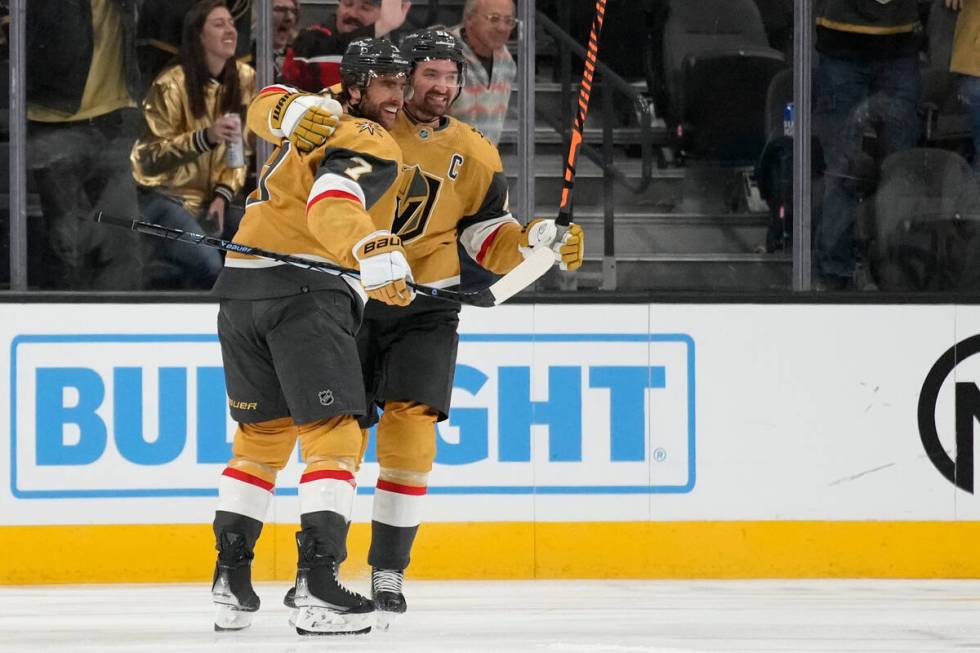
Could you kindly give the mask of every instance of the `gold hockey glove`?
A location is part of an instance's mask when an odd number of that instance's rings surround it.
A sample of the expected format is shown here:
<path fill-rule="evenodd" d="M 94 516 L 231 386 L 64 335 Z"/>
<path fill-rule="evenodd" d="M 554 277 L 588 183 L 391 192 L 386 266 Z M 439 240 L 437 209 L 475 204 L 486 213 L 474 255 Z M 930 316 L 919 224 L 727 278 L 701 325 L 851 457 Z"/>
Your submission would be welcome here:
<path fill-rule="evenodd" d="M 303 153 L 308 153 L 323 145 L 335 131 L 342 114 L 342 107 L 333 99 L 325 96 L 303 93 L 294 93 L 283 96 L 277 103 L 270 114 L 270 126 L 272 133 L 289 140 L 296 149 Z"/>
<path fill-rule="evenodd" d="M 414 298 L 415 293 L 406 283 L 412 280 L 412 274 L 399 238 L 387 231 L 377 231 L 360 240 L 352 249 L 354 255 L 360 265 L 360 280 L 369 298 L 394 306 L 407 306 Z"/>

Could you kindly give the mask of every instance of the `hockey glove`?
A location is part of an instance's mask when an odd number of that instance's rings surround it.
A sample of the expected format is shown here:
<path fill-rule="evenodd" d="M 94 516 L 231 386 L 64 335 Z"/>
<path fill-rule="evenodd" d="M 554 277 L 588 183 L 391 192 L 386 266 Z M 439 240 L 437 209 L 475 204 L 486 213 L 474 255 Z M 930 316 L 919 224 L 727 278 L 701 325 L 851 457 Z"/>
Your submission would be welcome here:
<path fill-rule="evenodd" d="M 352 249 L 354 255 L 360 265 L 360 280 L 369 298 L 394 306 L 407 306 L 414 299 L 414 291 L 405 283 L 412 280 L 411 271 L 399 238 L 386 231 L 378 231 L 369 235 L 357 243 Z"/>
<path fill-rule="evenodd" d="M 270 126 L 273 133 L 289 140 L 296 149 L 303 153 L 308 153 L 324 144 L 335 131 L 343 111 L 341 105 L 334 99 L 319 95 L 300 93 L 283 95 L 270 114 Z"/>
<path fill-rule="evenodd" d="M 550 247 L 554 241 L 557 235 L 557 228 L 553 219 L 542 219 L 538 218 L 530 221 L 527 225 L 522 228 L 519 247 L 521 254 L 526 258 L 530 255 L 533 249 L 539 245 L 543 246 Z"/>
<path fill-rule="evenodd" d="M 582 228 L 577 224 L 571 223 L 566 231 L 560 241 L 551 246 L 554 251 L 561 270 L 573 271 L 581 267 L 584 257 L 584 234 Z"/>

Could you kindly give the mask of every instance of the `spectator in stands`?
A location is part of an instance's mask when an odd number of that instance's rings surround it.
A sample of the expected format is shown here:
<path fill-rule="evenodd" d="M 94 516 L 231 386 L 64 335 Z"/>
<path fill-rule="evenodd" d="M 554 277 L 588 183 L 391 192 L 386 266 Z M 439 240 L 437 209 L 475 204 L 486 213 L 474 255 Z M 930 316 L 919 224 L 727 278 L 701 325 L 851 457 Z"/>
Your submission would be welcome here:
<path fill-rule="evenodd" d="M 339 67 L 341 58 L 350 43 L 358 38 L 386 36 L 403 24 L 411 5 L 410 0 L 340 0 L 335 14 L 328 23 L 314 25 L 302 31 L 294 42 L 292 56 L 288 56 L 283 66 L 283 77 L 285 82 L 303 90 L 315 92 L 340 83 Z"/>
<path fill-rule="evenodd" d="M 142 0 L 143 5 L 139 13 L 138 38 L 137 43 L 140 66 L 144 79 L 148 82 L 156 78 L 164 69 L 175 63 L 181 43 L 183 20 L 197 0 Z M 236 57 L 248 61 L 250 56 L 251 38 L 251 9 L 253 0 L 227 0 L 228 8 L 234 19 L 239 38 L 239 46 L 236 52 Z"/>
<path fill-rule="evenodd" d="M 298 34 L 298 28 L 300 7 L 298 0 L 272 0 L 273 72 L 274 80 L 278 82 L 283 81 L 282 75 L 283 65 L 289 49 L 293 44 Z"/>
<path fill-rule="evenodd" d="M 814 127 L 823 148 L 827 166 L 823 207 L 816 225 L 815 256 L 819 277 L 816 287 L 824 289 L 841 289 L 853 287 L 856 264 L 854 232 L 859 187 L 864 180 L 862 142 L 865 131 L 873 126 L 877 136 L 877 153 L 881 159 L 894 152 L 915 147 L 920 131 L 917 110 L 921 89 L 918 55 L 921 27 L 916 0 L 893 0 L 887 3 L 862 0 L 818 0 L 816 7 L 816 43 L 819 59 L 814 81 Z"/>
<path fill-rule="evenodd" d="M 960 74 L 959 87 L 959 94 L 964 104 L 970 107 L 972 118 L 972 129 L 974 148 L 973 166 L 974 174 L 980 179 L 980 44 L 980 5 L 976 2 L 969 2 L 965 0 L 945 0 L 946 7 L 960 12 L 957 17 L 950 66 L 950 71 Z"/>
<path fill-rule="evenodd" d="M 227 149 L 242 140 L 241 117 L 254 94 L 255 74 L 253 68 L 236 60 L 237 34 L 233 19 L 225 0 L 201 0 L 189 11 L 184 24 L 179 63 L 163 71 L 151 86 L 143 106 L 147 131 L 133 147 L 131 156 L 133 175 L 140 186 L 142 213 L 146 221 L 199 234 L 203 228 L 212 234 L 230 238 L 236 230 L 242 211 L 231 203 L 244 184 L 246 173 L 244 162 L 237 168 L 228 161 Z M 222 259 L 216 250 L 182 243 L 161 242 L 157 255 L 168 265 L 154 265 L 148 284 L 210 289 L 222 266 Z"/>
<path fill-rule="evenodd" d="M 0 2 L 0 58 L 9 59 L 9 28 L 11 20 L 6 2 Z"/>
<path fill-rule="evenodd" d="M 29 164 L 33 167 L 47 231 L 45 278 L 39 281 L 42 288 L 110 290 L 139 289 L 141 277 L 141 264 L 136 234 L 81 220 L 98 208 L 116 216 L 134 216 L 138 210 L 136 191 L 129 168 L 128 153 L 137 135 L 139 115 L 135 105 L 141 95 L 141 82 L 133 46 L 137 9 L 134 0 L 32 0 L 27 4 L 26 46 L 27 66 L 26 79 Z"/>
<path fill-rule="evenodd" d="M 507 43 L 517 22 L 514 0 L 467 0 L 464 7 L 462 24 L 450 30 L 461 42 L 467 63 L 467 70 L 461 94 L 451 111 L 451 115 L 477 128 L 491 141 L 496 144 L 500 139 L 510 100 L 513 82 L 516 76 L 516 65 L 507 47 Z"/>

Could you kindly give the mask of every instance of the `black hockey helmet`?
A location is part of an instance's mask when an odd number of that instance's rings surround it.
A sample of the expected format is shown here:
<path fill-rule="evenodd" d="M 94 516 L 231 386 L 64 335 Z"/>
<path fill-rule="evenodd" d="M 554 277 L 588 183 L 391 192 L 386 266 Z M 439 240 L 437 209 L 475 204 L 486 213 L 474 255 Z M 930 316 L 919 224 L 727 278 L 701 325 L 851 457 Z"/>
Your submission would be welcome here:
<path fill-rule="evenodd" d="M 371 76 L 408 74 L 410 70 L 410 63 L 393 43 L 384 39 L 372 38 L 364 38 L 351 42 L 342 58 L 340 66 L 341 77 L 345 86 L 355 86 L 366 88 Z"/>
<path fill-rule="evenodd" d="M 462 47 L 456 37 L 444 29 L 424 29 L 413 32 L 406 36 L 402 42 L 402 50 L 413 65 L 421 61 L 440 60 L 450 60 L 457 64 L 462 74 L 465 63 Z"/>
<path fill-rule="evenodd" d="M 466 62 L 459 40 L 451 33 L 443 29 L 423 29 L 411 33 L 404 38 L 401 46 L 402 50 L 411 62 L 413 72 L 418 62 L 438 60 L 448 60 L 456 63 L 458 71 L 458 82 L 456 94 L 452 101 L 454 103 L 461 93 L 464 82 L 465 66 Z"/>

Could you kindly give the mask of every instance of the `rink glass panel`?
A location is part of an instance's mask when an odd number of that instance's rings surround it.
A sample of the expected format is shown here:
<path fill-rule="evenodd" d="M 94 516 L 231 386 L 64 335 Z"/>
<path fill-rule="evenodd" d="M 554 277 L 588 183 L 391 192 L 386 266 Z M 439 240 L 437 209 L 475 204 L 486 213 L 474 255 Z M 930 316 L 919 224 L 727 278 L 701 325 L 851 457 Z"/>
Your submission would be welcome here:
<path fill-rule="evenodd" d="M 746 56 L 729 58 L 697 56 L 711 41 L 692 37 L 698 18 L 714 20 L 743 0 L 724 0 L 727 9 L 701 3 L 675 3 L 690 15 L 663 18 L 659 11 L 668 0 L 608 1 L 599 57 L 619 78 L 610 82 L 601 66 L 597 72 L 573 189 L 573 216 L 586 230 L 586 265 L 575 275 L 549 274 L 536 289 L 568 291 L 588 289 L 783 292 L 820 288 L 908 293 L 974 293 L 977 287 L 978 199 L 969 171 L 973 157 L 971 118 L 957 79 L 945 70 L 955 16 L 935 11 L 924 17 L 932 46 L 920 56 L 921 87 L 917 92 L 916 148 L 894 155 L 885 118 L 895 113 L 895 101 L 879 96 L 868 112 L 849 115 L 835 134 L 850 139 L 854 155 L 846 167 L 830 166 L 820 114 L 811 116 L 809 203 L 799 216 L 793 209 L 792 177 L 799 177 L 782 127 L 795 91 L 793 3 L 779 0 L 746 0 L 756 11 L 735 12 L 723 41 Z M 93 246 L 102 229 L 76 223 L 127 184 L 115 182 L 104 161 L 127 143 L 101 147 L 66 135 L 39 142 L 23 117 L 27 106 L 9 93 L 19 57 L 4 49 L 7 97 L 4 107 L 7 210 L 0 219 L 0 288 L 18 290 L 97 290 L 91 269 L 102 255 Z M 593 0 L 536 0 L 534 20 L 515 27 L 509 46 L 519 63 L 528 46 L 534 45 L 534 112 L 522 119 L 520 77 L 516 80 L 499 145 L 512 189 L 512 206 L 519 219 L 556 215 L 583 62 L 557 33 L 585 45 L 595 7 Z M 461 21 L 462 0 L 416 3 L 409 18 L 415 26 L 432 14 L 444 25 Z M 827 282 L 822 262 L 836 245 L 850 279 Z M 335 2 L 302 2 L 302 24 L 326 18 Z M 793 221 L 809 226 L 812 236 L 805 253 L 793 250 Z M 16 158 L 16 138 L 25 139 L 25 161 Z M 820 91 L 818 73 L 809 87 L 814 104 Z M 15 26 L 26 1 L 11 3 Z M 82 183 L 71 183 L 71 167 L 86 173 Z M 11 280 L 11 261 L 24 280 L 23 285 Z M 847 217 L 827 220 L 825 215 L 839 215 L 842 196 Z M 810 43 L 809 53 L 816 72 L 820 59 Z M 154 246 L 143 238 L 133 245 L 141 251 Z M 828 193 L 828 179 L 841 190 Z M 65 269 L 66 252 L 75 270 Z M 800 120 L 801 106 L 791 116 Z"/>

